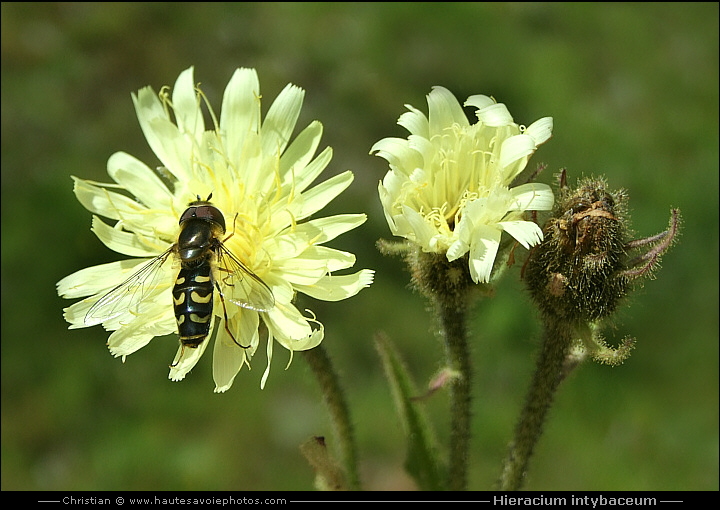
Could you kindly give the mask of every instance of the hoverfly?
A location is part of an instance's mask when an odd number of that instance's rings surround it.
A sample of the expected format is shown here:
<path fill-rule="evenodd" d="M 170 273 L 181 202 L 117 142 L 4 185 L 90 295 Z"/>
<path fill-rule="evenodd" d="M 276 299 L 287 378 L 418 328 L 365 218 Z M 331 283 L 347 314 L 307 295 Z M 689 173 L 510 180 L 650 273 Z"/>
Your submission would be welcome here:
<path fill-rule="evenodd" d="M 176 242 L 165 251 L 145 264 L 127 279 L 101 297 L 88 311 L 85 317 L 85 324 L 89 326 L 104 322 L 129 311 L 136 314 L 163 281 L 159 276 L 161 268 L 169 258 L 178 261 L 180 266 L 172 292 L 173 304 L 181 347 L 197 348 L 211 333 L 214 291 L 217 290 L 222 304 L 226 331 L 237 345 L 245 349 L 250 348 L 238 342 L 228 326 L 226 299 L 235 305 L 261 312 L 266 312 L 273 308 L 275 303 L 272 291 L 264 282 L 226 248 L 224 244 L 234 233 L 234 229 L 224 240 L 220 239 L 226 232 L 225 219 L 221 211 L 212 204 L 211 195 L 205 200 L 198 199 L 190 203 L 179 219 L 180 231 Z"/>

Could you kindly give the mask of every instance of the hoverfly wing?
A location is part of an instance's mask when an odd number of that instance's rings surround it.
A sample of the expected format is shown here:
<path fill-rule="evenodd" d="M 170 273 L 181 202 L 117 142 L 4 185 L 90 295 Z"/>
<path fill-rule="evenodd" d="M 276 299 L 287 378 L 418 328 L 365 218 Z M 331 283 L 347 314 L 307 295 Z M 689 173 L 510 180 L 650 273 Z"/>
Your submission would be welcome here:
<path fill-rule="evenodd" d="M 244 308 L 260 312 L 270 311 L 275 305 L 275 300 L 271 290 L 259 277 L 240 261 L 226 248 L 221 244 L 216 251 L 217 257 L 217 280 L 220 286 L 223 296 L 233 303 Z"/>
<path fill-rule="evenodd" d="M 143 265 L 127 279 L 103 295 L 86 313 L 84 321 L 87 326 L 103 323 L 129 311 L 139 311 L 138 308 L 163 281 L 160 269 L 174 249 L 174 244 L 164 252 L 149 261 Z"/>

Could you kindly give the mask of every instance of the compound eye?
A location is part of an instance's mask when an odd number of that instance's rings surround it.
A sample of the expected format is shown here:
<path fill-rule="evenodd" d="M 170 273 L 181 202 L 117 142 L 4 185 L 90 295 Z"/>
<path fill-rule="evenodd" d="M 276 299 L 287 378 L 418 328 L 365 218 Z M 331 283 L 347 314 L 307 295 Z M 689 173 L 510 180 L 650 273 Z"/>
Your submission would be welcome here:
<path fill-rule="evenodd" d="M 210 205 L 206 205 L 197 207 L 196 213 L 196 217 L 219 225 L 225 230 L 225 221 L 223 215 L 218 208 Z"/>
<path fill-rule="evenodd" d="M 196 217 L 196 207 L 190 207 L 184 211 L 179 220 L 179 224 L 181 224 L 188 220 Z"/>
<path fill-rule="evenodd" d="M 213 211 L 214 207 L 206 206 L 195 206 L 194 216 L 200 219 L 211 219 L 213 215 Z"/>

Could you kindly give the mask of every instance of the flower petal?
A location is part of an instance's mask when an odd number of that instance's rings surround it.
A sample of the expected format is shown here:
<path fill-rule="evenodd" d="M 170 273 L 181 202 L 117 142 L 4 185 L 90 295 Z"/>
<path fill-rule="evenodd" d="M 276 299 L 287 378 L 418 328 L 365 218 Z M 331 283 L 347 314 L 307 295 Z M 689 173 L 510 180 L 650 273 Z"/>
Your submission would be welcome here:
<path fill-rule="evenodd" d="M 188 347 L 181 345 L 178 350 L 170 369 L 169 378 L 174 381 L 181 381 L 187 374 L 197 363 L 202 356 L 209 342 L 208 339 L 200 344 L 197 348 Z M 211 325 L 211 332 L 214 326 Z"/>
<path fill-rule="evenodd" d="M 184 134 L 194 140 L 199 140 L 204 132 L 205 128 L 202 112 L 200 108 L 200 99 L 196 93 L 193 73 L 195 68 L 191 67 L 181 73 L 176 81 L 173 91 L 172 99 L 173 111 L 179 132 Z"/>
<path fill-rule="evenodd" d="M 406 235 L 422 246 L 428 246 L 436 231 L 431 224 L 426 221 L 422 215 L 408 206 L 403 205 L 403 212 L 402 219 L 406 220 L 409 231 L 404 232 L 400 229 L 401 225 L 398 221 L 398 217 L 394 218 L 398 228 L 399 235 Z"/>
<path fill-rule="evenodd" d="M 104 187 L 114 187 L 110 184 L 97 186 L 90 181 L 84 180 L 73 176 L 74 186 L 73 190 L 79 202 L 87 209 L 92 212 L 111 219 L 117 220 L 134 216 L 142 213 L 145 209 L 142 205 L 126 196 L 108 190 Z"/>
<path fill-rule="evenodd" d="M 215 392 L 225 392 L 231 387 L 234 379 L 248 358 L 246 350 L 236 344 L 229 335 L 227 335 L 222 326 L 218 326 L 218 333 L 215 342 L 213 356 L 213 378 L 216 385 Z M 247 309 L 240 309 L 232 322 L 237 328 L 233 333 L 240 344 L 251 347 L 252 352 L 257 348 L 259 341 L 258 331 L 259 321 L 258 313 Z"/>
<path fill-rule="evenodd" d="M 257 73 L 254 69 L 239 68 L 235 71 L 225 90 L 223 98 L 220 121 L 220 126 L 224 134 L 226 154 L 230 162 L 236 165 L 249 155 L 243 149 L 248 146 L 246 142 L 248 137 L 256 140 L 260 127 L 260 88 Z"/>
<path fill-rule="evenodd" d="M 177 328 L 176 322 L 174 316 L 169 311 L 159 316 L 153 317 L 153 321 L 147 321 L 139 317 L 124 325 L 111 334 L 108 340 L 108 347 L 111 353 L 114 357 L 126 356 L 135 352 L 146 345 L 156 336 L 161 336 L 176 332 Z"/>
<path fill-rule="evenodd" d="M 139 236 L 133 233 L 126 232 L 109 226 L 96 216 L 93 216 L 92 231 L 106 246 L 112 250 L 125 255 L 135 257 L 147 257 L 159 255 L 169 247 L 169 244 L 160 244 L 156 240 Z"/>
<path fill-rule="evenodd" d="M 127 190 L 143 204 L 150 208 L 168 209 L 173 200 L 173 195 L 155 172 L 136 158 L 124 152 L 117 152 L 109 158 L 107 165 L 108 174 L 119 184 Z"/>
<path fill-rule="evenodd" d="M 290 345 L 293 340 L 300 340 L 309 337 L 312 333 L 312 328 L 307 320 L 298 310 L 293 304 L 289 303 L 282 304 L 277 302 L 277 306 L 265 314 L 264 319 L 269 329 L 275 338 L 282 343 L 284 347 L 291 349 Z"/>
<path fill-rule="evenodd" d="M 398 124 L 404 127 L 412 134 L 428 138 L 430 138 L 429 125 L 427 117 L 419 110 L 409 105 L 404 105 L 410 110 L 402 114 L 397 121 Z"/>
<path fill-rule="evenodd" d="M 433 136 L 442 135 L 447 128 L 456 124 L 463 127 L 467 127 L 469 123 L 465 114 L 456 98 L 450 91 L 443 87 L 435 86 L 427 97 L 429 112 L 429 130 L 430 140 Z"/>
<path fill-rule="evenodd" d="M 149 86 L 139 90 L 137 94 L 132 96 L 139 122 L 148 143 L 162 163 L 178 180 L 185 181 L 193 178 L 191 163 L 191 152 L 192 148 L 187 142 L 176 126 L 170 119 L 167 112 L 153 90 Z"/>
<path fill-rule="evenodd" d="M 505 174 L 505 182 L 508 183 L 518 174 L 524 169 L 528 157 L 534 153 L 537 147 L 532 136 L 521 134 L 510 137 L 502 143 L 498 165 L 502 168 L 506 169 Z"/>
<path fill-rule="evenodd" d="M 269 329 L 267 329 L 266 351 L 267 359 L 267 365 L 262 377 L 260 387 L 264 389 L 267 379 L 269 375 L 271 363 L 273 356 L 273 346 L 274 344 L 273 337 Z"/>
<path fill-rule="evenodd" d="M 461 239 L 457 239 L 448 247 L 446 254 L 448 261 L 452 262 L 465 255 L 469 251 L 470 247 L 469 243 Z"/>
<path fill-rule="evenodd" d="M 553 117 L 545 117 L 536 121 L 528 127 L 526 128 L 525 133 L 534 139 L 536 145 L 540 145 L 547 141 L 552 136 L 553 122 Z"/>
<path fill-rule="evenodd" d="M 78 271 L 64 278 L 57 283 L 58 294 L 62 297 L 70 299 L 92 295 L 109 290 L 122 282 L 151 259 L 128 259 L 89 267 Z"/>
<path fill-rule="evenodd" d="M 294 244 L 299 247 L 301 243 L 307 245 L 312 244 L 316 245 L 323 244 L 334 239 L 340 235 L 361 225 L 367 220 L 366 214 L 343 214 L 338 215 L 314 219 L 299 224 L 290 232 L 282 236 L 284 240 L 295 239 Z M 294 251 L 292 256 L 295 256 L 302 251 Z"/>
<path fill-rule="evenodd" d="M 288 172 L 285 184 L 291 184 L 295 192 L 301 192 L 305 190 L 327 166 L 332 159 L 333 153 L 331 148 L 327 146 L 319 155 L 303 168 L 298 164 L 292 168 L 292 172 Z M 294 175 L 294 180 L 289 179 Z"/>
<path fill-rule="evenodd" d="M 274 269 L 283 274 L 283 277 L 295 287 L 300 284 L 305 285 L 311 285 L 328 273 L 328 270 L 324 260 L 316 260 L 297 257 L 289 258 L 276 264 Z"/>
<path fill-rule="evenodd" d="M 470 271 L 472 279 L 476 283 L 488 283 L 494 262 L 499 246 L 501 235 L 501 231 L 493 226 L 483 226 L 476 227 L 470 248 Z"/>
<path fill-rule="evenodd" d="M 407 140 L 396 138 L 385 138 L 375 143 L 372 147 L 370 153 L 381 157 L 387 160 L 393 170 L 388 176 L 398 172 L 408 176 L 417 168 L 421 167 L 423 161 L 419 152 L 410 146 Z"/>
<path fill-rule="evenodd" d="M 482 110 L 493 105 L 497 104 L 495 100 L 488 96 L 484 95 L 473 95 L 468 98 L 464 104 L 465 106 L 478 108 L 478 110 Z M 510 117 L 510 121 L 512 122 L 512 117 Z"/>
<path fill-rule="evenodd" d="M 500 127 L 512 125 L 514 122 L 512 116 L 505 105 L 501 103 L 497 103 L 487 96 L 472 96 L 464 103 L 468 106 L 477 106 L 476 115 L 480 123 L 488 127 Z"/>
<path fill-rule="evenodd" d="M 502 228 L 511 235 L 527 249 L 541 242 L 543 238 L 543 233 L 539 226 L 533 222 L 529 221 L 505 221 L 498 223 Z"/>
<path fill-rule="evenodd" d="M 514 199 L 514 205 L 512 209 L 521 211 L 530 210 L 540 211 L 551 210 L 554 204 L 554 196 L 552 190 L 548 185 L 541 183 L 527 183 L 511 189 L 510 191 Z"/>
<path fill-rule="evenodd" d="M 288 205 L 284 204 L 274 212 L 271 220 L 273 230 L 281 228 L 286 223 L 286 218 L 282 212 L 289 212 L 296 222 L 308 217 L 323 208 L 349 186 L 354 179 L 354 175 L 350 171 L 346 171 L 331 178 L 303 193 L 296 197 L 294 201 Z"/>
<path fill-rule="evenodd" d="M 347 252 L 323 246 L 313 246 L 304 252 L 299 259 L 305 259 L 313 261 L 317 263 L 321 262 L 328 272 L 333 272 L 351 267 L 355 264 L 356 258 L 354 254 Z"/>
<path fill-rule="evenodd" d="M 311 171 L 307 168 L 313 158 L 319 144 L 323 131 L 322 123 L 315 120 L 300 133 L 284 152 L 280 159 L 279 173 L 283 180 L 283 185 L 294 183 L 296 191 L 302 191 L 313 182 L 316 177 L 328 164 L 332 156 L 332 151 L 328 146 L 316 160 L 315 167 Z M 324 158 L 328 160 L 321 164 Z"/>
<path fill-rule="evenodd" d="M 281 92 L 270 107 L 262 124 L 261 132 L 263 153 L 272 156 L 278 156 L 283 153 L 288 144 L 301 109 L 304 97 L 304 90 L 289 83 Z"/>
<path fill-rule="evenodd" d="M 326 301 L 339 301 L 353 296 L 366 287 L 370 286 L 374 278 L 374 271 L 365 269 L 351 275 L 327 275 L 311 285 L 295 285 L 296 289 L 313 298 Z"/>

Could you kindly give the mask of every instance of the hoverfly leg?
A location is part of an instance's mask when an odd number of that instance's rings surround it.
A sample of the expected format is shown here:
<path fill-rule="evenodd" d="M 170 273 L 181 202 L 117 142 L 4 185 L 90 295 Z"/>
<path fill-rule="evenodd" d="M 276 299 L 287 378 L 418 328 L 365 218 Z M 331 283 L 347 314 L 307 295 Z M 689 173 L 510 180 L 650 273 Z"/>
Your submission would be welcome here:
<path fill-rule="evenodd" d="M 232 231 L 223 241 L 223 243 L 227 242 L 235 233 L 236 227 L 236 223 L 237 217 L 239 213 L 236 212 L 236 213 L 233 220 L 233 227 Z"/>
<path fill-rule="evenodd" d="M 179 357 L 178 355 L 177 361 L 176 361 L 169 366 L 171 368 L 175 368 L 179 364 L 180 360 L 182 360 L 186 346 L 185 344 L 181 344 L 181 351 Z"/>
<path fill-rule="evenodd" d="M 215 284 L 218 292 L 223 309 L 224 321 L 224 327 L 226 331 L 232 339 L 235 344 L 244 349 L 248 349 L 252 346 L 244 346 L 238 342 L 233 334 L 230 330 L 228 326 L 228 319 L 224 296 L 217 282 Z"/>
<path fill-rule="evenodd" d="M 233 221 L 233 227 L 232 231 L 223 241 L 223 243 L 227 242 L 235 233 L 237 216 L 239 215 L 236 211 Z M 233 274 L 229 274 L 223 278 L 223 282 L 225 285 L 232 286 L 232 284 L 228 282 Z M 230 273 L 226 268 L 219 268 L 220 271 L 224 271 Z M 224 302 L 223 305 L 224 307 Z"/>
<path fill-rule="evenodd" d="M 231 271 L 226 268 L 222 267 L 218 267 L 217 270 L 222 273 L 223 272 L 228 273 L 227 275 L 223 276 L 222 277 L 223 284 L 230 287 L 234 286 L 234 284 L 229 282 L 233 276 Z"/>

